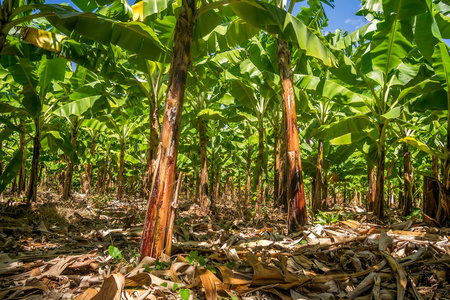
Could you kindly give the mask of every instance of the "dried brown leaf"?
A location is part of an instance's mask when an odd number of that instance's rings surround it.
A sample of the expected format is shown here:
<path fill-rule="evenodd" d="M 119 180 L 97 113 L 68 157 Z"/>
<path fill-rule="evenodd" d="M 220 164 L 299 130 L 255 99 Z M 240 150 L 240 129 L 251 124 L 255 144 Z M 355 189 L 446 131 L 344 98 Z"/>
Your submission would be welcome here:
<path fill-rule="evenodd" d="M 121 299 L 121 295 L 125 285 L 125 278 L 123 275 L 119 274 L 113 274 L 109 276 L 108 276 L 103 283 L 100 290 L 97 295 L 96 294 L 94 298 L 91 299 L 96 300 L 106 300 L 104 299 L 113 300 L 119 300 Z"/>

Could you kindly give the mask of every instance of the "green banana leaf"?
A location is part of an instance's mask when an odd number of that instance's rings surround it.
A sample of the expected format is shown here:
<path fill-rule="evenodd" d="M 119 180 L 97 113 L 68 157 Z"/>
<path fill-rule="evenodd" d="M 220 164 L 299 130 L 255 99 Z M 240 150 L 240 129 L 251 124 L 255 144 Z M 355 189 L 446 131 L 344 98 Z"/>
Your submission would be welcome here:
<path fill-rule="evenodd" d="M 333 123 L 326 125 L 321 126 L 319 129 L 315 129 L 311 132 L 313 136 L 318 139 L 327 139 L 331 137 L 335 137 L 334 139 L 345 136 L 345 137 L 348 142 L 349 138 L 354 138 L 358 137 L 358 140 L 362 135 L 366 136 L 367 134 L 362 131 L 373 124 L 369 117 L 365 115 L 350 116 L 352 117 L 343 118 Z"/>
<path fill-rule="evenodd" d="M 0 177 L 0 195 L 12 181 L 20 169 L 22 163 L 23 153 L 22 148 L 18 147 L 20 148 L 13 154 L 13 156 Z"/>
<path fill-rule="evenodd" d="M 282 39 L 291 42 L 307 55 L 318 59 L 328 66 L 337 66 L 337 60 L 331 52 L 313 32 L 308 29 L 306 25 L 289 13 L 271 4 L 263 2 L 251 0 L 242 0 L 242 1 L 230 3 L 230 6 L 239 17 L 252 25 L 260 28 L 271 34 L 276 34 Z"/>
<path fill-rule="evenodd" d="M 425 144 L 417 140 L 414 137 L 408 136 L 401 139 L 400 138 L 400 142 L 403 142 L 416 148 L 419 150 L 434 156 L 438 157 L 442 159 L 446 159 L 447 157 L 448 156 L 443 153 L 434 151 L 429 147 Z"/>

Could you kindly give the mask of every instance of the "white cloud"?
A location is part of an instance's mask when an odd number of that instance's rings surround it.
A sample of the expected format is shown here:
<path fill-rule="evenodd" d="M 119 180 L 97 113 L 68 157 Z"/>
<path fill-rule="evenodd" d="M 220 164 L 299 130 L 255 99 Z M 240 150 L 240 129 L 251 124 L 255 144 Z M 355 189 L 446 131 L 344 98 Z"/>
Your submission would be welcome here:
<path fill-rule="evenodd" d="M 347 19 L 345 20 L 345 24 L 348 24 L 352 26 L 356 29 L 359 28 L 368 23 L 366 19 L 362 18 L 355 18 L 353 19 Z"/>

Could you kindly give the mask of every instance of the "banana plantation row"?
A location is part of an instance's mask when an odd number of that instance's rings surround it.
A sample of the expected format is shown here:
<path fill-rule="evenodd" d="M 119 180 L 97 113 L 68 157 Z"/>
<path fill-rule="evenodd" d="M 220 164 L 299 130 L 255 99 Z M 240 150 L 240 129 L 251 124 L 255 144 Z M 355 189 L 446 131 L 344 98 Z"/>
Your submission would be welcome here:
<path fill-rule="evenodd" d="M 158 0 L 143 0 L 132 5 L 120 0 L 73 1 L 81 11 L 68 6 L 47 4 L 40 1 L 6 0 L 1 3 L 0 26 L 0 173 L 0 191 L 8 198 L 24 193 L 28 206 L 37 199 L 37 188 L 52 188 L 68 200 L 74 190 L 88 194 L 114 193 L 120 201 L 126 194 L 149 198 L 140 256 L 159 256 L 167 239 L 165 228 L 170 227 L 169 213 L 179 171 L 188 174 L 184 189 L 195 196 L 206 213 L 223 192 L 245 200 L 245 210 L 254 205 L 259 216 L 269 201 L 288 210 L 288 231 L 298 231 L 307 221 L 306 193 L 310 195 L 311 213 L 327 209 L 327 205 L 353 197 L 364 203 L 379 219 L 383 219 L 385 204 L 396 205 L 406 215 L 411 214 L 413 205 L 422 205 L 425 220 L 436 225 L 448 225 L 450 211 L 449 104 L 450 58 L 445 39 L 450 37 L 450 6 L 443 1 L 421 0 L 362 1 L 360 13 L 370 22 L 353 33 L 339 31 L 323 34 L 327 21 L 322 5 L 333 5 L 333 1 L 312 0 L 295 16 L 291 15 L 296 2 L 243 0 L 169 2 Z"/>

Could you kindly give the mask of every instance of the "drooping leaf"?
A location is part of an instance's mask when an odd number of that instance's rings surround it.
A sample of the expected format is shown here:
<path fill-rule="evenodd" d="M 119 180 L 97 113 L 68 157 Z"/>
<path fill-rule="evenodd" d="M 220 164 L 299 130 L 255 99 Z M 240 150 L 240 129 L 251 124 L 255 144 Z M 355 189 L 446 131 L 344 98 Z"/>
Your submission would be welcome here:
<path fill-rule="evenodd" d="M 317 36 L 307 28 L 307 26 L 286 11 L 268 3 L 251 0 L 241 0 L 243 1 L 229 3 L 231 7 L 239 17 L 247 22 L 268 32 L 269 33 L 278 35 L 281 39 L 290 41 L 307 55 L 318 59 L 328 66 L 333 66 L 337 65 L 337 61 L 333 54 L 328 50 Z"/>
<path fill-rule="evenodd" d="M 11 183 L 14 178 L 20 169 L 22 163 L 23 153 L 21 146 L 20 148 L 16 151 L 0 177 L 0 195 L 5 189 L 9 183 Z"/>
<path fill-rule="evenodd" d="M 414 137 L 408 136 L 401 139 L 400 138 L 400 142 L 404 142 L 414 147 L 431 155 L 434 156 L 438 157 L 442 159 L 446 159 L 446 155 L 444 153 L 433 151 L 430 147 L 423 143 L 417 140 Z"/>

